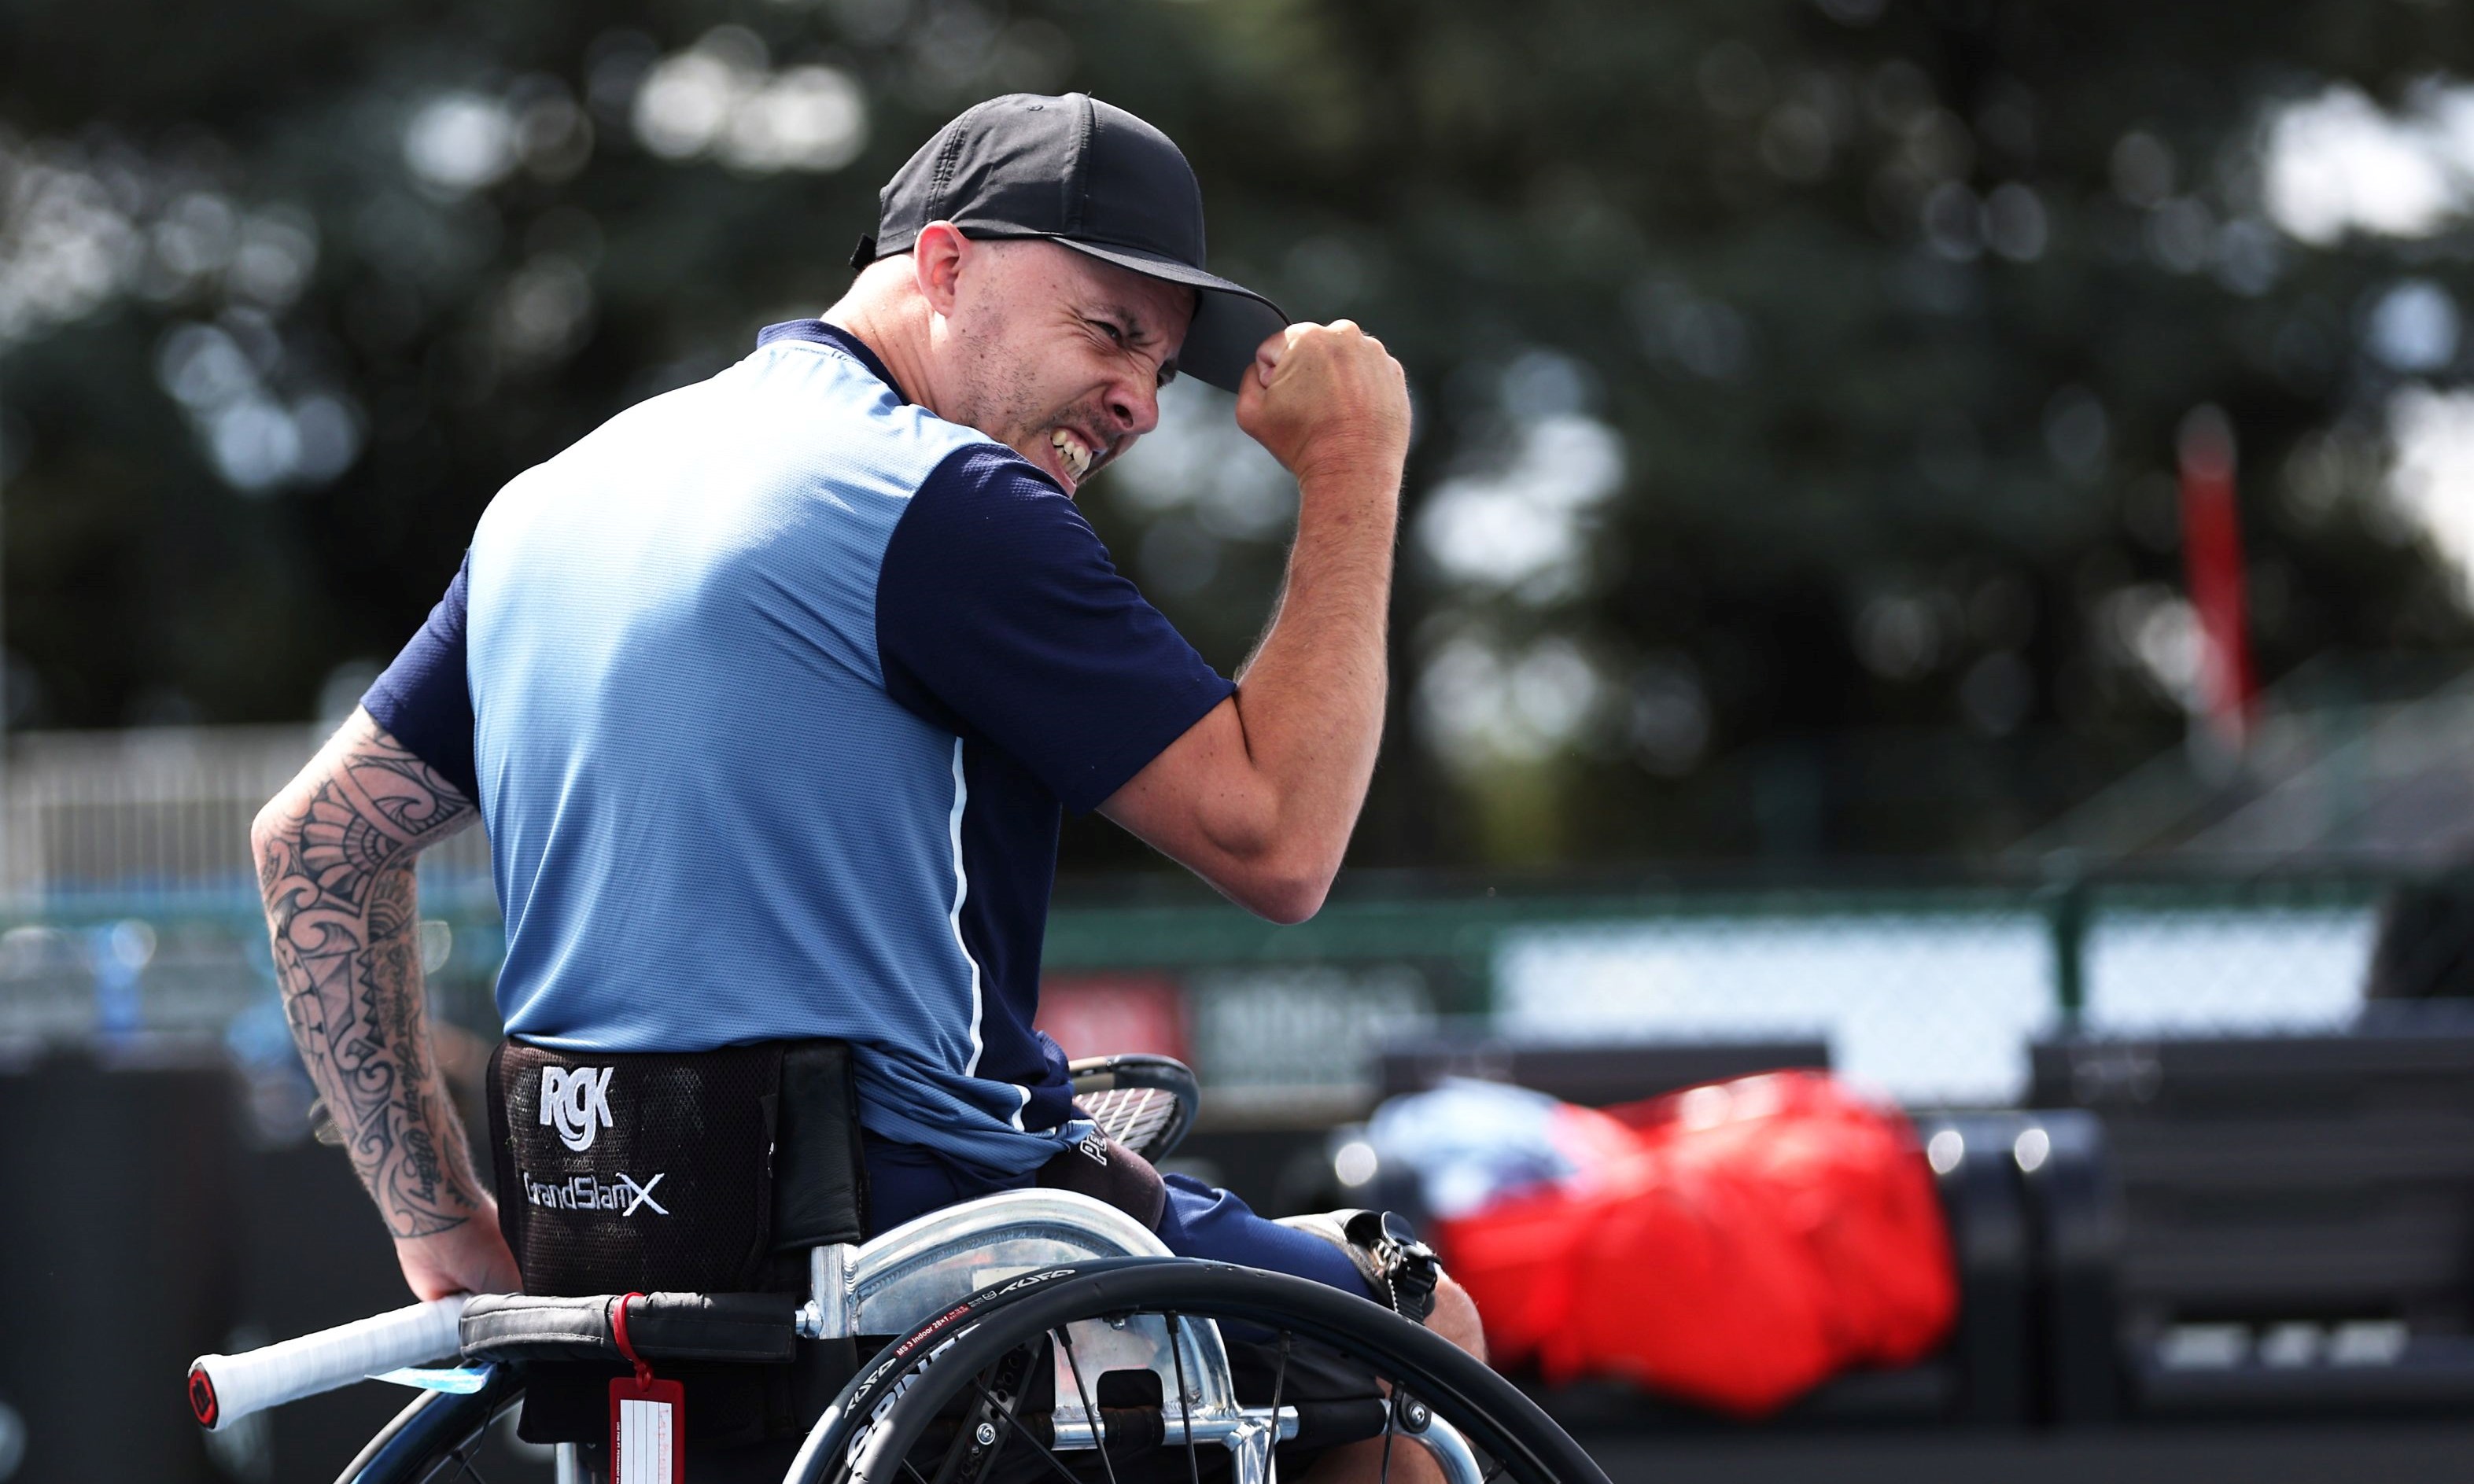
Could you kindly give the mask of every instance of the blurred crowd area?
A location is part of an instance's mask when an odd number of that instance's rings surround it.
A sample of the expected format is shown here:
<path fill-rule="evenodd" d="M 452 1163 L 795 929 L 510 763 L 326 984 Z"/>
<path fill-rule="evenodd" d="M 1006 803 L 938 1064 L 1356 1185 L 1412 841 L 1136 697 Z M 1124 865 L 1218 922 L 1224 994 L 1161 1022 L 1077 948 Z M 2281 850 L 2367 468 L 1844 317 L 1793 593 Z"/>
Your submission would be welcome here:
<path fill-rule="evenodd" d="M 666 0 L 661 5 L 255 0 L 206 7 L 127 1 L 0 12 L 0 518 L 6 530 L 5 716 L 16 731 L 296 723 L 339 715 L 427 610 L 494 491 L 621 407 L 727 365 L 764 323 L 816 312 L 837 297 L 879 183 L 947 115 L 1003 89 L 1089 89 L 1155 120 L 1193 156 L 1210 202 L 1214 264 L 1305 317 L 1356 316 L 1407 363 L 1419 411 L 1395 621 L 1395 722 L 1357 854 L 1370 868 L 1960 855 L 2014 851 L 2143 767 L 2185 770 L 2178 809 L 2242 778 L 2239 728 L 2184 755 L 2195 714 L 2224 713 L 2225 628 L 2195 605 L 2185 434 L 2232 455 L 2242 664 L 2276 716 L 2412 704 L 2446 689 L 2467 646 L 2474 428 L 2462 300 L 2474 180 L 2474 24 L 2448 0 L 2062 5 L 2013 0 L 1577 0 L 1513 8 L 1449 0 Z M 1218 664 L 1241 660 L 1273 598 L 1295 495 L 1208 389 L 1178 384 L 1158 431 L 1084 497 L 1118 559 Z M 1127 869 L 1139 849 L 1097 824 L 1068 831 L 1069 866 Z M 2361 679 L 2399 651 L 2430 661 L 2403 690 Z"/>

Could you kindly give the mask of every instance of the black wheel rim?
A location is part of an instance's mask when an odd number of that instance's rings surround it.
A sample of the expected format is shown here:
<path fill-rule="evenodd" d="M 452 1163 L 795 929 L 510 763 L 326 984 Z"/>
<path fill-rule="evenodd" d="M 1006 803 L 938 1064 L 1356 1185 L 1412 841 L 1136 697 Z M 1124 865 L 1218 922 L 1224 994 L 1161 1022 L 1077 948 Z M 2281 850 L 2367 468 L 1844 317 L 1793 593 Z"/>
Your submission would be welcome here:
<path fill-rule="evenodd" d="M 1528 1398 L 1449 1342 L 1363 1299 L 1303 1279 L 1193 1259 L 1127 1258 L 1056 1265 L 983 1289 L 901 1338 L 850 1382 L 813 1436 L 801 1483 L 841 1476 L 856 1457 L 904 1459 L 932 1412 L 966 1390 L 974 1372 L 955 1365 L 938 1372 L 936 1358 L 984 1329 L 987 1345 L 1019 1345 L 1068 1323 L 1111 1313 L 1167 1313 L 1242 1321 L 1324 1343 L 1370 1363 L 1401 1385 L 1413 1378 L 1418 1398 L 1496 1460 L 1496 1472 L 1524 1484 L 1606 1484 L 1604 1472 Z"/>

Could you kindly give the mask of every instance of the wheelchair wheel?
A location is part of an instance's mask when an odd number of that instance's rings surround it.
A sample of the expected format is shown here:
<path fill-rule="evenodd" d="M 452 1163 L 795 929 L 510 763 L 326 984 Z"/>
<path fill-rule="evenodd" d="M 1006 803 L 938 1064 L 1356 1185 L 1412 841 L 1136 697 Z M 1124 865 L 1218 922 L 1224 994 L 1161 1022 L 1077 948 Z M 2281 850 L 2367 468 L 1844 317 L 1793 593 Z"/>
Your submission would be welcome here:
<path fill-rule="evenodd" d="M 511 1368 L 497 1367 L 479 1392 L 462 1395 L 423 1391 L 367 1444 L 338 1477 L 337 1484 L 444 1484 L 475 1476 L 471 1462 L 490 1425 L 521 1400 L 521 1379 Z"/>
<path fill-rule="evenodd" d="M 1438 1335 L 1361 1298 L 1300 1278 L 1192 1259 L 1106 1259 L 1034 1272 L 984 1289 L 887 1347 L 855 1377 L 812 1431 L 788 1478 L 798 1484 L 1128 1484 L 1142 1482 L 1260 1484 L 1299 1471 L 1322 1448 L 1379 1439 L 1384 1478 L 1422 1479 L 1428 1460 L 1447 1484 L 1606 1484 L 1605 1474 L 1570 1438 L 1512 1384 Z M 1148 1398 L 1105 1395 L 1094 1340 L 1163 1323 L 1175 1373 Z M 1229 1336 L 1236 1408 L 1214 1409 L 1210 1388 L 1191 1367 L 1208 1319 Z M 1309 1365 L 1321 1375 L 1362 1375 L 1366 1383 L 1354 1398 L 1310 1400 L 1292 1387 Z"/>

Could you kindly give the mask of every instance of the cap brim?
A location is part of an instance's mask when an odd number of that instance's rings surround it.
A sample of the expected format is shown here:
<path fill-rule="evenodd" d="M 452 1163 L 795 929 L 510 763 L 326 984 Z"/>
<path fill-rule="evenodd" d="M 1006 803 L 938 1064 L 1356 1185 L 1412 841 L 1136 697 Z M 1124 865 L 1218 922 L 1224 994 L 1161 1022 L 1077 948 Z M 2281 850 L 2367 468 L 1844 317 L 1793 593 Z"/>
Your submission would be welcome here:
<path fill-rule="evenodd" d="M 1184 263 L 1141 251 L 1052 236 L 1050 240 L 1144 275 L 1198 289 L 1198 304 L 1177 359 L 1178 370 L 1224 391 L 1236 392 L 1260 345 L 1290 323 L 1279 307 L 1254 291 Z"/>

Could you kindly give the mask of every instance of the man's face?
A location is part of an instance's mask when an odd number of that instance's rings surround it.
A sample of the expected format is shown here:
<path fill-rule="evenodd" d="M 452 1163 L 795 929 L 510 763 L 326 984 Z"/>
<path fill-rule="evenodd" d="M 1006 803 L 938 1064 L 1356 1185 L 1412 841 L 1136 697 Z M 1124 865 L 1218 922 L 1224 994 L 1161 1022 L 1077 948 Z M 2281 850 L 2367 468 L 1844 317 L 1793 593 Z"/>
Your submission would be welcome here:
<path fill-rule="evenodd" d="M 1051 473 L 1068 493 L 1158 422 L 1157 390 L 1175 375 L 1176 358 L 1195 308 L 1195 291 L 1125 270 L 1054 243 L 1037 240 L 996 240 L 966 243 L 954 281 L 939 415 L 985 432 Z"/>

